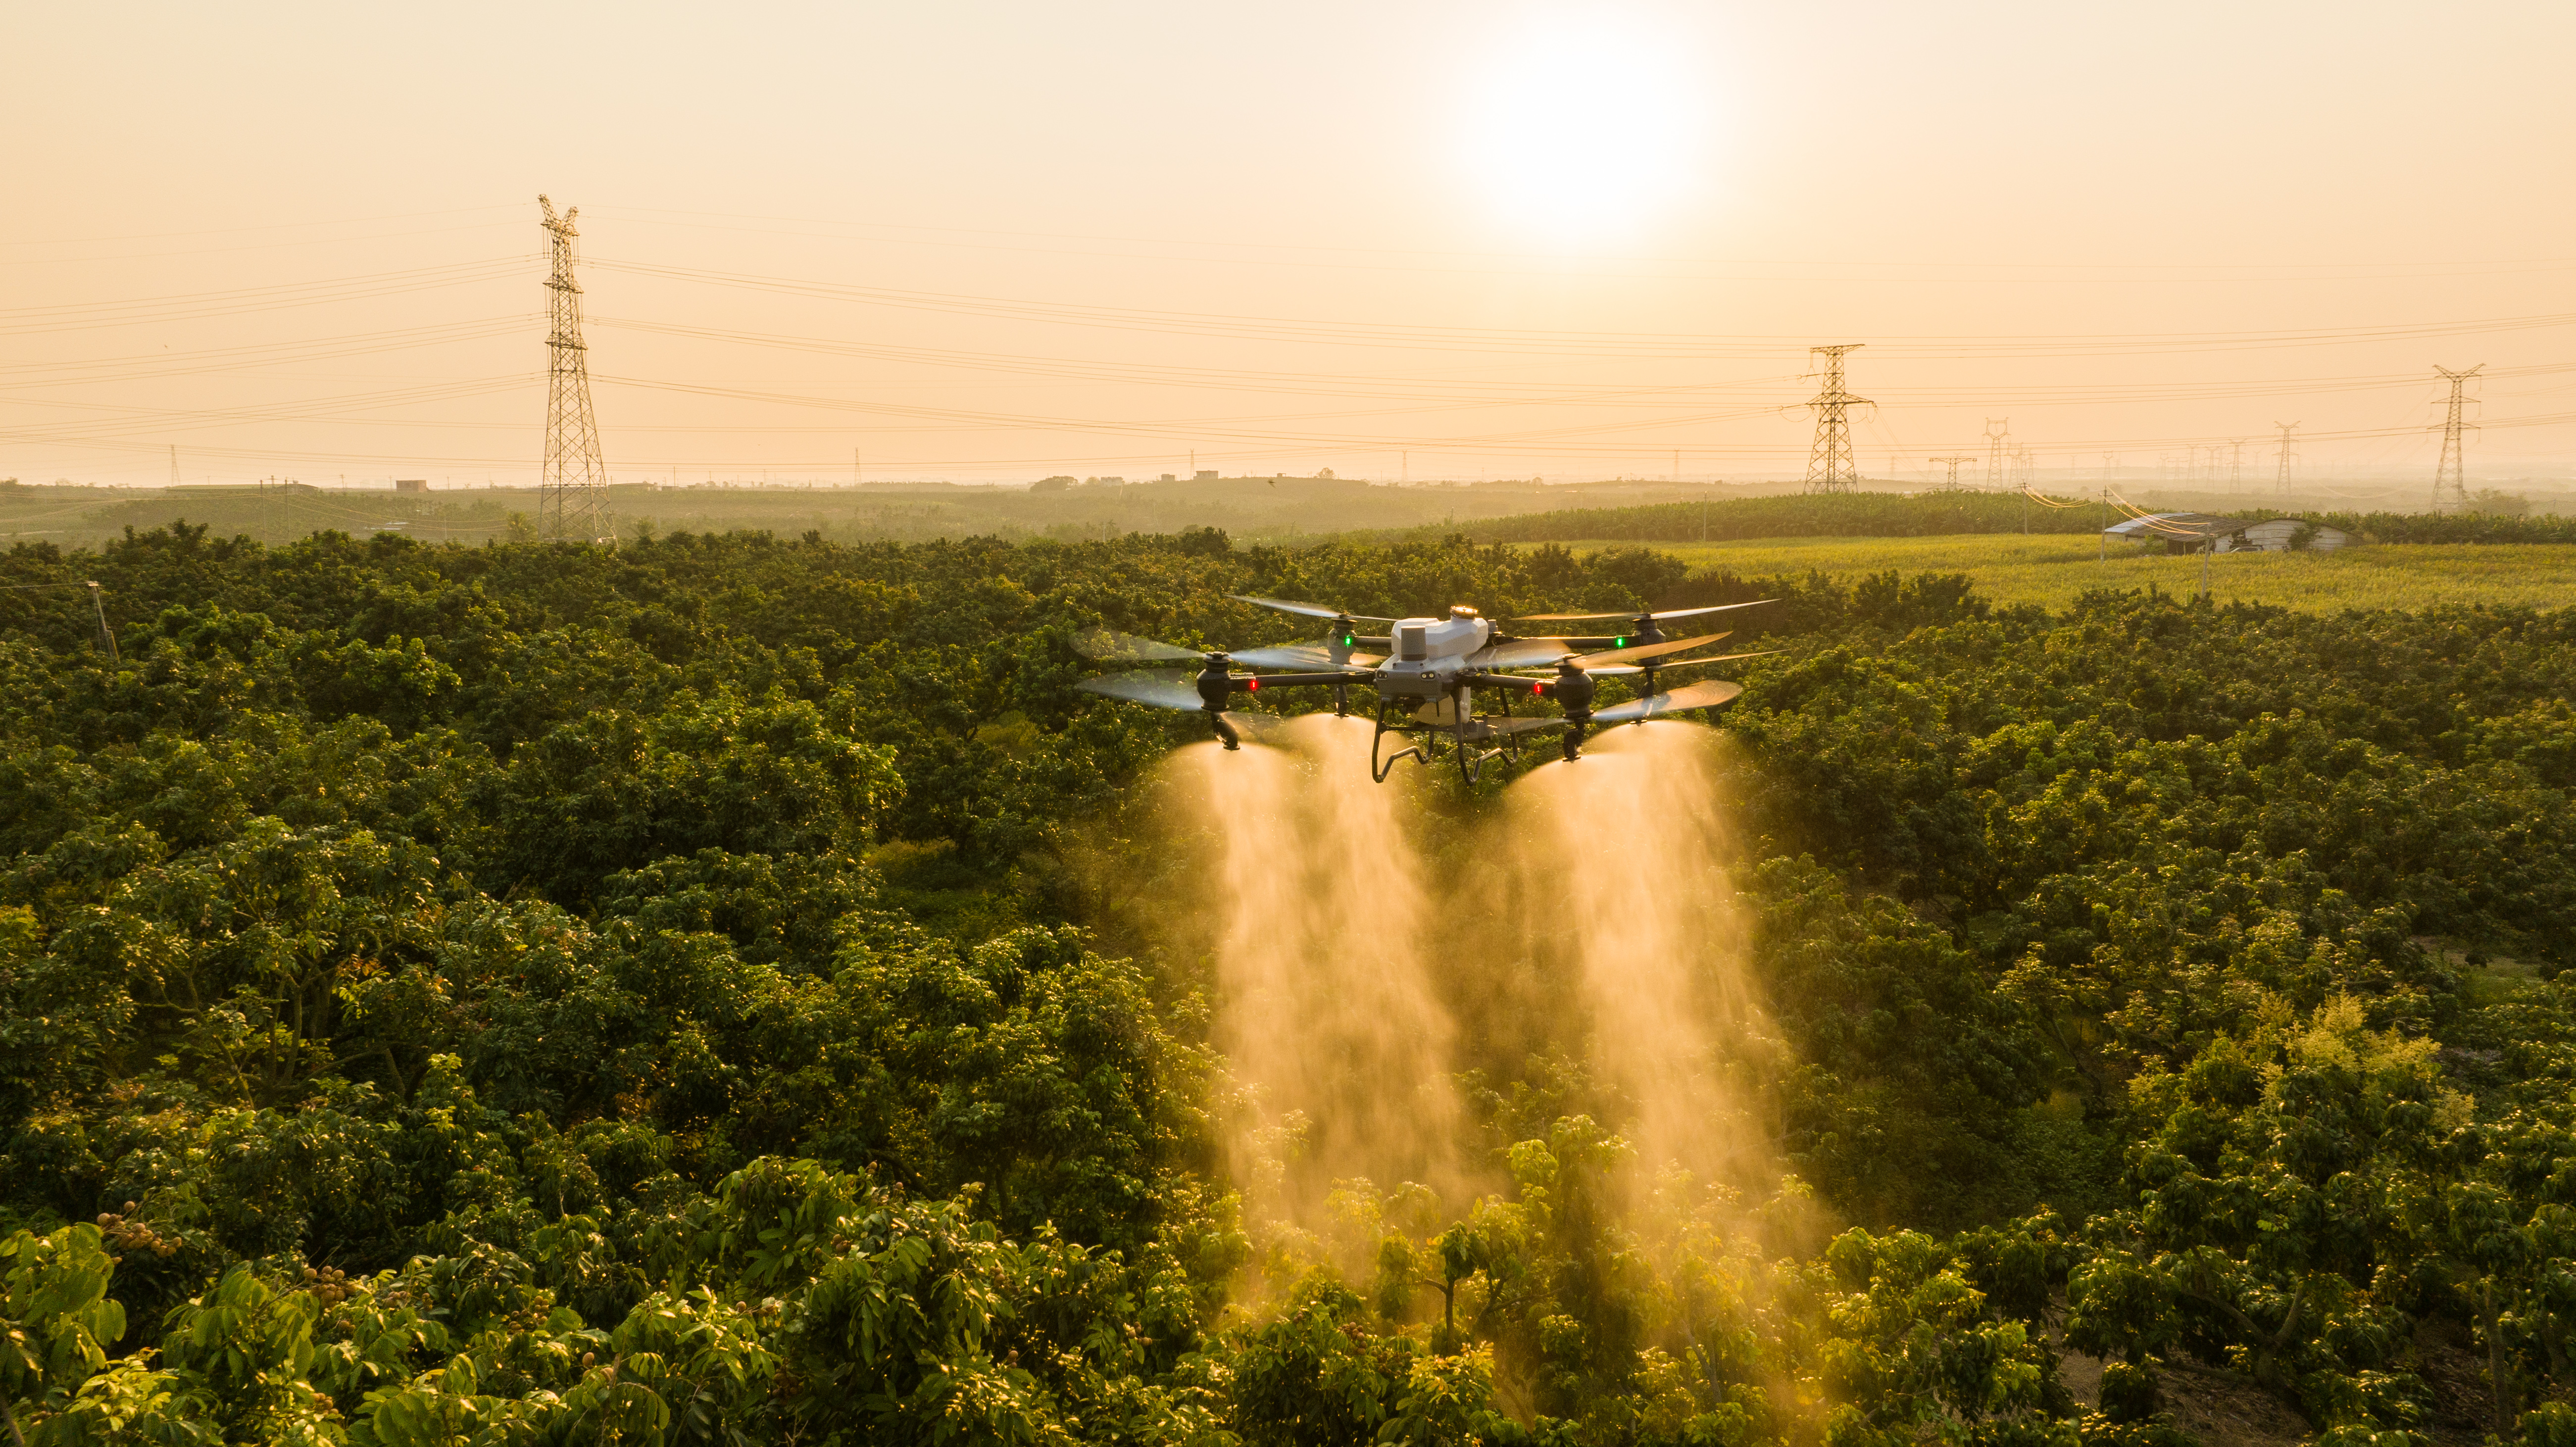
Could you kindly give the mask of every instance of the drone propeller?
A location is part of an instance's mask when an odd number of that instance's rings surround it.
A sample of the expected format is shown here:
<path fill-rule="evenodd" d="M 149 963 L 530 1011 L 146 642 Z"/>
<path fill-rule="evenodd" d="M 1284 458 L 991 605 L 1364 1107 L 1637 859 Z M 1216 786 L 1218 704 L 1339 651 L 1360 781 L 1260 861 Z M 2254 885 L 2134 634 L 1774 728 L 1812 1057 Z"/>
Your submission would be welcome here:
<path fill-rule="evenodd" d="M 1653 619 L 1658 621 L 1697 616 L 1767 603 L 1776 600 L 1764 599 L 1741 603 L 1654 612 L 1632 610 L 1619 612 L 1561 613 L 1522 616 L 1511 620 L 1517 622 L 1565 622 L 1609 620 Z"/>
<path fill-rule="evenodd" d="M 1769 656 L 1786 650 L 1761 650 L 1687 659 L 1653 666 L 1660 672 L 1670 672 L 1702 665 Z M 1596 677 L 1614 677 L 1634 675 L 1646 672 L 1645 666 L 1631 664 L 1605 664 L 1585 669 L 1586 674 Z M 1528 677 L 1533 675 L 1525 672 L 1516 676 Z"/>
<path fill-rule="evenodd" d="M 1383 660 L 1373 655 L 1349 654 L 1347 663 L 1336 662 L 1328 644 L 1293 644 L 1229 651 L 1228 658 L 1241 665 L 1321 671 L 1338 671 L 1348 667 L 1369 667 Z"/>
<path fill-rule="evenodd" d="M 1498 670 L 1550 665 L 1574 651 L 1563 639 L 1541 638 L 1537 639 L 1519 639 L 1492 645 L 1470 662 L 1475 665 Z"/>
<path fill-rule="evenodd" d="M 1674 691 L 1656 693 L 1597 711 L 1591 716 L 1594 726 L 1606 726 L 1642 720 L 1662 714 L 1721 706 L 1732 701 L 1743 692 L 1743 684 L 1723 680 L 1705 680 Z"/>
<path fill-rule="evenodd" d="M 1655 665 L 1661 671 L 1670 671 L 1707 664 L 1742 660 L 1778 654 L 1786 650 L 1759 650 L 1686 659 L 1675 662 Z"/>
<path fill-rule="evenodd" d="M 1084 680 L 1073 685 L 1078 690 L 1164 708 L 1195 711 L 1204 711 L 1204 702 L 1194 686 L 1194 674 L 1177 669 L 1134 672 Z"/>
<path fill-rule="evenodd" d="M 1259 738 L 1282 721 L 1267 715 L 1230 711 L 1208 711 L 1194 685 L 1195 675 L 1181 670 L 1159 670 L 1151 672 L 1135 672 L 1081 681 L 1073 686 L 1078 690 L 1179 711 L 1208 713 L 1221 737 L 1231 745 L 1247 738 Z"/>
<path fill-rule="evenodd" d="M 1625 664 L 1685 651 L 1719 641 L 1731 634 L 1724 632 L 1689 639 L 1667 641 L 1632 647 L 1617 647 L 1574 657 L 1572 661 L 1577 667 L 1589 670 L 1607 664 Z"/>
<path fill-rule="evenodd" d="M 1348 620 L 1353 622 L 1394 623 L 1395 619 L 1351 614 L 1344 610 L 1311 603 L 1252 595 L 1228 595 L 1231 599 L 1282 612 L 1328 620 Z"/>
<path fill-rule="evenodd" d="M 1093 661 L 1115 663 L 1167 661 L 1197 661 L 1205 656 L 1205 650 L 1191 650 L 1151 639 L 1117 632 L 1101 626 L 1076 636 L 1073 643 L 1076 652 Z"/>
<path fill-rule="evenodd" d="M 1076 637 L 1072 646 L 1084 657 L 1102 663 L 1201 662 L 1214 653 L 1223 653 L 1233 664 L 1246 667 L 1325 671 L 1339 671 L 1352 666 L 1367 668 L 1383 660 L 1375 655 L 1349 654 L 1346 661 L 1335 661 L 1329 643 L 1280 645 L 1236 650 L 1194 650 L 1098 627 Z"/>

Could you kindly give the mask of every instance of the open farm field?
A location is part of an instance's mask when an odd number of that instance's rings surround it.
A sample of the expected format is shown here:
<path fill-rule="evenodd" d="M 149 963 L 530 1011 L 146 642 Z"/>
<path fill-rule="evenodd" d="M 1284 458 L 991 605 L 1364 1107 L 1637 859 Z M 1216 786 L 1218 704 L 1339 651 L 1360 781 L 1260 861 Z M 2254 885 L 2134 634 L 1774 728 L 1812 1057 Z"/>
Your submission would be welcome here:
<path fill-rule="evenodd" d="M 1917 538 L 1789 538 L 1703 544 L 1671 543 L 1651 545 L 1700 569 L 1731 571 L 1739 575 L 1957 572 L 1971 575 L 1980 594 L 2001 605 L 2030 604 L 2061 610 L 2088 589 L 2155 589 L 2186 596 L 2201 586 L 2203 558 L 2142 554 L 2114 545 L 2106 561 L 2095 538 L 2064 535 L 1984 534 Z M 2207 559 L 2208 588 L 2217 600 L 2262 603 L 2315 612 L 2454 604 L 2556 608 L 2576 597 L 2576 545 L 2382 544 L 2324 553 L 2235 553 Z M 1565 544 L 1578 551 L 1637 544 L 1597 541 Z"/>

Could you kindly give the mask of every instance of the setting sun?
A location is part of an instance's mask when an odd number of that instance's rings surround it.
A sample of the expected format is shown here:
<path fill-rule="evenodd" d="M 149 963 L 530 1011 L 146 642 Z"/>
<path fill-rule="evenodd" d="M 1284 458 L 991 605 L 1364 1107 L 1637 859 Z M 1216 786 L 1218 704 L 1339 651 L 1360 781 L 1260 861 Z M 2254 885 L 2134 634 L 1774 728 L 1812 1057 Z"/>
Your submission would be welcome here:
<path fill-rule="evenodd" d="M 1690 187 L 1707 110 L 1701 91 L 1676 54 L 1675 37 L 1601 16 L 1565 16 L 1529 25 L 1497 49 L 1478 73 L 1467 110 L 1465 142 L 1470 168 L 1491 203 L 1514 226 L 1559 241 L 1613 236 L 1632 231 Z"/>

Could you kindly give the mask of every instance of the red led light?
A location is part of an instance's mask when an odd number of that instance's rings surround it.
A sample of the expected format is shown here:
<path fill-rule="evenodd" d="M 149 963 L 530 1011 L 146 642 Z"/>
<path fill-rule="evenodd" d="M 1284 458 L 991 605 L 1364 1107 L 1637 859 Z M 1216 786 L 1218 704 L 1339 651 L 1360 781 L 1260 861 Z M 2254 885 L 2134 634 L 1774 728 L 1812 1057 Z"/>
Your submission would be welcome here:
<path fill-rule="evenodd" d="M 1247 687 L 1248 691 L 1257 691 L 1260 686 L 1260 682 L 1257 678 L 1247 679 Z"/>

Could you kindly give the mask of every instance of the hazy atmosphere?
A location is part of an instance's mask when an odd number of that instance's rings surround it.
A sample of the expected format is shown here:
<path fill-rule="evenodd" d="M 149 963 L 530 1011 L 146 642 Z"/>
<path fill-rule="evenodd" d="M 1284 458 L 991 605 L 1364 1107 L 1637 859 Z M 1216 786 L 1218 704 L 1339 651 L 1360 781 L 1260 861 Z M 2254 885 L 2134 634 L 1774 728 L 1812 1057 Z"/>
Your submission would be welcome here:
<path fill-rule="evenodd" d="M 2576 6 L 1442 4 L 15 8 L 0 340 L 0 1447 L 2576 1447 L 2576 89 Z"/>
<path fill-rule="evenodd" d="M 586 324 L 605 458 L 616 481 L 915 479 L 1334 471 L 1371 478 L 1796 476 L 1806 455 L 1812 344 L 1848 343 L 1861 472 L 1919 486 L 2001 420 L 2043 476 L 2159 478 L 2192 466 L 2270 479 L 2280 422 L 2298 422 L 2300 464 L 2349 475 L 2430 471 L 2439 366 L 2483 366 L 2473 474 L 2563 480 L 2576 445 L 2567 356 L 2572 317 L 2576 104 L 2560 73 L 2576 29 L 2567 6 L 2512 2 L 2450 17 L 2394 5 L 1964 6 L 1322 5 L 1281 13 L 1153 5 L 775 6 L 746 21 L 678 7 L 25 7 L 5 23 L 15 71 L 0 475 L 127 484 L 190 480 L 530 482 L 543 448 L 545 259 L 534 196 L 578 207 Z"/>

